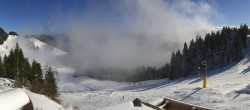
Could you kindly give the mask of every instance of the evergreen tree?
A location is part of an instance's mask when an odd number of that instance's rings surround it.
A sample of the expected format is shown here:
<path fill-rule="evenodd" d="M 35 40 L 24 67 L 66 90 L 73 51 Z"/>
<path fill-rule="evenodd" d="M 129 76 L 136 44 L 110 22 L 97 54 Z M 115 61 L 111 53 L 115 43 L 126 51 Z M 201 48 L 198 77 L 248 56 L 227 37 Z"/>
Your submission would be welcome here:
<path fill-rule="evenodd" d="M 243 59 L 244 55 L 244 54 L 242 50 L 242 44 L 241 46 L 242 43 L 239 36 L 235 36 L 234 40 L 233 41 L 233 45 L 231 49 L 231 54 L 230 52 L 232 59 L 233 62 Z"/>
<path fill-rule="evenodd" d="M 175 62 L 176 60 L 175 69 L 176 69 L 175 72 L 175 76 L 176 78 L 183 77 L 184 76 L 182 68 L 183 61 L 183 57 L 179 49 L 178 50 L 176 53 L 176 57 Z"/>
<path fill-rule="evenodd" d="M 17 32 L 11 31 L 10 30 L 9 35 L 13 35 L 17 36 L 19 34 L 15 33 Z"/>
<path fill-rule="evenodd" d="M 189 72 L 188 69 L 188 60 L 189 62 L 188 53 L 188 47 L 185 41 L 184 46 L 184 47 L 182 51 L 183 55 L 183 61 L 181 62 L 183 62 L 181 66 L 181 68 L 183 71 L 184 76 L 187 77 Z"/>
<path fill-rule="evenodd" d="M 160 71 L 158 71 L 161 77 L 159 78 L 168 78 L 169 74 L 169 64 L 168 63 L 166 64 L 161 68 L 158 70 Z"/>
<path fill-rule="evenodd" d="M 14 60 L 16 65 L 15 64 L 15 68 L 12 68 L 16 70 L 15 73 L 15 85 L 18 87 L 23 87 L 21 86 L 25 85 L 26 82 L 25 81 L 26 77 L 25 79 L 25 74 L 23 69 L 24 69 L 23 67 L 24 63 L 23 65 L 24 61 L 24 56 L 22 51 L 20 47 L 19 49 L 19 46 L 17 42 L 16 45 L 14 52 L 14 56 L 12 56 L 16 59 Z"/>
<path fill-rule="evenodd" d="M 243 48 L 246 48 L 247 46 L 247 37 L 248 31 L 248 27 L 245 23 L 244 25 L 240 25 L 239 31 L 240 37 L 241 42 L 242 40 L 242 44 Z"/>
<path fill-rule="evenodd" d="M 30 83 L 35 79 L 36 75 L 37 74 L 33 72 L 35 72 L 35 67 L 33 66 L 35 66 L 34 62 L 35 62 L 34 60 L 32 64 L 33 64 L 32 68 L 33 67 L 32 69 L 31 66 L 29 63 L 27 64 L 28 61 L 26 60 L 24 64 L 26 66 L 23 66 L 29 70 L 26 74 L 26 76 L 28 80 Z"/>
<path fill-rule="evenodd" d="M 24 57 L 22 49 L 19 46 L 17 42 L 15 49 L 11 49 L 9 55 L 5 55 L 2 61 L 2 57 L 0 57 L 0 77 L 6 77 L 11 79 L 15 79 L 15 86 L 18 87 L 27 87 L 33 92 L 41 94 L 44 94 L 50 97 L 55 100 L 55 99 L 57 95 L 57 88 L 55 79 L 53 75 L 54 74 L 51 68 L 49 67 L 46 71 L 46 83 L 44 82 L 43 78 L 42 69 L 40 63 L 39 63 L 34 60 L 33 61 L 31 66 L 27 58 Z M 45 85 L 45 83 L 46 84 L 46 88 Z"/>
<path fill-rule="evenodd" d="M 15 58 L 14 51 L 15 50 L 11 49 L 8 57 L 5 58 L 7 58 L 5 63 L 6 65 L 5 69 L 6 67 L 6 77 L 11 79 L 15 79 L 16 67 L 16 63 Z"/>
<path fill-rule="evenodd" d="M 220 45 L 221 43 L 220 48 L 221 46 L 220 51 L 222 52 L 220 52 L 222 56 L 221 60 L 222 59 L 221 65 L 224 66 L 222 65 L 227 65 L 228 63 L 228 59 L 227 61 L 228 54 L 226 53 L 229 53 L 228 50 L 229 52 L 228 48 L 229 48 L 228 44 L 228 40 L 227 35 L 225 31 L 225 28 L 223 28 L 221 32 L 220 43 L 221 41 Z"/>
<path fill-rule="evenodd" d="M 203 38 L 202 40 L 201 36 L 197 36 L 196 38 L 195 47 L 195 54 L 192 55 L 195 55 L 195 65 L 193 66 L 197 67 L 200 65 L 200 61 L 201 63 L 204 58 L 202 57 L 204 57 L 203 50 L 204 49 L 203 42 Z"/>
<path fill-rule="evenodd" d="M 2 61 L 2 57 L 0 55 L 0 77 L 4 77 L 5 75 L 4 70 L 4 66 Z"/>
<path fill-rule="evenodd" d="M 6 40 L 8 36 L 8 35 L 0 26 L 0 44 L 3 44 L 4 40 L 5 42 Z"/>
<path fill-rule="evenodd" d="M 4 74 L 5 72 L 4 77 L 9 77 L 7 75 L 9 66 L 7 62 L 7 58 L 6 53 L 5 55 L 2 62 L 3 62 L 3 66 L 4 72 L 3 70 Z"/>
<path fill-rule="evenodd" d="M 187 45 L 185 41 L 184 46 L 182 52 L 182 54 L 179 50 L 175 53 L 174 51 L 172 54 L 169 69 L 169 79 L 175 79 L 181 77 L 185 77 L 189 75 L 189 73 L 195 72 L 196 68 L 201 66 L 201 62 L 203 61 L 207 61 L 208 66 L 208 70 L 210 70 L 221 67 L 225 66 L 230 63 L 237 61 L 238 61 L 244 58 L 244 48 L 246 48 L 247 44 L 246 40 L 248 32 L 248 27 L 246 24 L 241 26 L 238 30 L 237 28 L 223 27 L 222 31 L 212 32 L 207 34 L 206 33 L 204 41 L 200 36 L 196 36 L 195 40 L 192 39 L 190 42 L 189 47 Z M 164 66 L 159 71 L 162 75 L 162 71 L 165 69 Z"/>
<path fill-rule="evenodd" d="M 173 52 L 171 56 L 170 67 L 170 72 L 168 78 L 171 79 L 175 79 L 176 63 L 176 60 L 175 62 L 176 56 L 174 52 Z"/>
<path fill-rule="evenodd" d="M 47 67 L 46 69 L 45 80 L 44 79 L 45 83 L 45 87 L 44 85 L 45 89 L 45 95 L 46 95 L 51 98 L 51 99 L 56 100 L 57 94 L 58 96 L 57 89 L 57 85 L 56 80 L 54 76 L 54 73 L 51 67 Z"/>
<path fill-rule="evenodd" d="M 20 70 L 20 76 L 19 76 L 21 80 L 21 84 L 26 87 L 31 87 L 31 84 L 28 78 L 28 75 L 31 74 L 31 68 L 29 62 L 27 58 L 26 57 L 22 63 L 22 67 L 21 65 L 22 68 Z"/>
<path fill-rule="evenodd" d="M 31 87 L 31 91 L 42 94 L 43 92 L 44 94 L 44 88 L 43 90 L 44 86 L 44 82 L 42 72 L 41 65 L 34 60 L 33 60 L 31 68 L 31 73 L 34 78 L 33 80 L 32 78 L 31 85 L 32 83 Z"/>
<path fill-rule="evenodd" d="M 192 39 L 190 42 L 189 48 L 188 53 L 189 51 L 188 56 L 189 61 L 188 62 L 190 66 L 188 67 L 190 72 L 194 70 L 195 66 L 194 68 L 195 62 L 195 58 L 196 48 L 194 40 Z"/>

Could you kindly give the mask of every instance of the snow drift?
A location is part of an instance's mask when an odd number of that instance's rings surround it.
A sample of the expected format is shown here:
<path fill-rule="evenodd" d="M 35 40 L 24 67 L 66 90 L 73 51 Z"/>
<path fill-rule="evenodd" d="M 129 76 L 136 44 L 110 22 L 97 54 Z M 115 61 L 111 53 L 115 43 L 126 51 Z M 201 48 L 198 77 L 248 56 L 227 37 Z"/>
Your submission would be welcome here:
<path fill-rule="evenodd" d="M 19 89 L 12 89 L 1 92 L 0 93 L 0 109 L 3 110 L 16 110 L 21 108 L 29 104 L 30 102 L 31 106 L 30 104 L 30 110 L 34 109 L 33 108 L 33 106 L 31 102 L 31 101 L 28 96 L 22 89 L 18 88 Z"/>

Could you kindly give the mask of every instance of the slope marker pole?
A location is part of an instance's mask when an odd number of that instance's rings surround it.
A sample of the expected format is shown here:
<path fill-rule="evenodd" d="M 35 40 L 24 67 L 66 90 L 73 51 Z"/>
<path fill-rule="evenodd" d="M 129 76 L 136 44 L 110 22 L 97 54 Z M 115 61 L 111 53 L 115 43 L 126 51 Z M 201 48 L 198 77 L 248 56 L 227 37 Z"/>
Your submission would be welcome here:
<path fill-rule="evenodd" d="M 206 61 L 202 61 L 202 66 L 205 71 L 205 73 L 204 71 L 205 75 L 203 81 L 203 88 L 207 88 L 207 62 Z"/>

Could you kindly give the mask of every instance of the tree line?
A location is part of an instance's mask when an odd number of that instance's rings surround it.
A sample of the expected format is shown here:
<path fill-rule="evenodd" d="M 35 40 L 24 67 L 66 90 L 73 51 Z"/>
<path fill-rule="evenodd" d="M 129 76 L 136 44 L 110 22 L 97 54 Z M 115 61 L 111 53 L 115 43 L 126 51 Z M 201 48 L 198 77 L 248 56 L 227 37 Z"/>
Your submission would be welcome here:
<path fill-rule="evenodd" d="M 2 58 L 1 56 L 0 59 L 0 77 L 3 77 L 15 80 L 15 87 L 23 87 L 27 88 L 31 91 L 36 93 L 43 94 L 49 97 L 54 100 L 56 100 L 57 94 L 57 87 L 56 80 L 54 76 L 55 71 L 53 71 L 51 67 L 46 66 L 45 69 L 45 76 L 43 76 L 43 74 L 41 64 L 34 60 L 33 60 L 32 64 L 30 64 L 28 59 L 24 57 L 22 49 L 19 47 L 18 42 L 15 47 L 15 49 L 11 49 L 8 56 L 6 55 Z"/>
<path fill-rule="evenodd" d="M 207 33 L 203 39 L 201 36 L 196 36 L 196 38 L 191 40 L 188 44 L 185 42 L 182 50 L 178 49 L 177 51 L 172 53 L 170 62 L 159 68 L 153 67 L 149 67 L 141 66 L 132 71 L 126 71 L 125 69 L 117 68 L 102 68 L 90 70 L 85 71 L 85 75 L 95 78 L 104 80 L 107 79 L 119 81 L 139 81 L 159 79 L 167 78 L 170 79 L 175 79 L 192 75 L 198 73 L 198 68 L 201 68 L 202 61 L 206 61 L 208 66 L 207 67 L 208 71 L 223 67 L 234 62 L 239 61 L 244 58 L 245 53 L 244 52 L 247 47 L 247 34 L 249 34 L 248 26 L 245 24 L 237 28 L 223 27 L 222 30 L 215 32 Z"/>
<path fill-rule="evenodd" d="M 223 67 L 234 62 L 239 61 L 243 59 L 245 54 L 244 51 L 247 47 L 247 35 L 249 32 L 248 27 L 245 23 L 238 28 L 223 27 L 221 31 L 207 33 L 203 39 L 201 36 L 196 36 L 196 40 L 192 39 L 188 46 L 185 41 L 182 51 L 178 50 L 172 53 L 170 62 L 165 64 L 164 66 L 158 69 L 154 67 L 139 67 L 135 76 L 135 79 L 138 79 L 139 81 L 151 79 L 159 79 L 164 78 L 175 79 L 188 76 L 194 74 L 198 72 L 198 68 L 202 66 L 201 63 L 202 61 L 206 61 L 208 66 L 207 69 L 208 71 Z"/>

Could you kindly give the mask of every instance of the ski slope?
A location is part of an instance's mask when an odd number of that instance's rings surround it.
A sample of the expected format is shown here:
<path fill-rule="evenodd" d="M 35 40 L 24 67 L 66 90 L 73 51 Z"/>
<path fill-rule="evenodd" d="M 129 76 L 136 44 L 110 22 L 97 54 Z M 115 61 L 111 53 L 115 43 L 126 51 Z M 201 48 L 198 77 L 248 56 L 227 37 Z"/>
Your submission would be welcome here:
<path fill-rule="evenodd" d="M 123 108 L 123 105 L 137 98 L 147 102 L 152 103 L 165 97 L 183 101 L 188 103 L 195 104 L 207 107 L 215 108 L 219 109 L 246 110 L 250 107 L 250 65 L 249 58 L 247 57 L 240 62 L 217 70 L 212 71 L 208 73 L 208 88 L 204 89 L 200 87 L 202 87 L 202 78 L 196 76 L 192 76 L 184 79 L 184 78 L 172 81 L 167 80 L 167 79 L 151 81 L 147 81 L 141 82 L 135 86 L 131 83 L 127 82 L 101 81 L 85 77 L 80 77 L 76 78 L 72 77 L 68 77 L 68 81 L 65 77 L 58 85 L 61 93 L 60 97 L 64 102 L 78 107 L 84 110 L 89 110 L 87 109 L 95 110 L 103 108 L 104 110 L 107 109 L 112 110 L 111 107 L 117 108 L 117 106 L 121 104 L 121 108 Z M 60 72 L 58 76 L 60 77 Z"/>
<path fill-rule="evenodd" d="M 202 78 L 195 75 L 189 77 L 176 80 L 169 80 L 165 79 L 159 80 L 153 80 L 140 82 L 135 85 L 131 82 L 118 82 L 106 80 L 99 80 L 83 76 L 79 77 L 73 77 L 75 70 L 56 63 L 52 64 L 58 73 L 56 77 L 58 81 L 59 98 L 62 100 L 62 104 L 64 107 L 54 102 L 42 95 L 35 94 L 28 91 L 26 92 L 31 98 L 35 107 L 44 109 L 55 110 L 66 108 L 67 109 L 77 108 L 81 110 L 115 110 L 119 109 L 134 110 L 140 109 L 141 110 L 150 110 L 150 108 L 144 106 L 141 108 L 136 108 L 131 105 L 131 103 L 135 98 L 139 98 L 143 101 L 153 104 L 166 97 L 167 97 L 189 103 L 207 107 L 220 109 L 241 110 L 248 110 L 250 106 L 250 47 L 246 51 L 246 57 L 241 61 L 213 71 L 208 72 L 208 83 L 207 81 L 208 88 L 204 89 L 202 88 Z M 2 45 L 0 45 L 0 52 L 1 56 L 9 52 L 10 48 L 15 46 L 17 41 L 21 41 L 20 46 L 23 50 L 25 55 L 29 58 L 33 58 L 44 63 L 50 63 L 50 58 L 44 60 L 44 57 L 48 57 L 55 58 L 59 55 L 65 55 L 65 53 L 52 47 L 47 47 L 47 44 L 35 39 L 27 40 L 14 36 L 9 36 L 7 41 Z M 30 43 L 34 48 L 34 46 L 39 48 L 39 50 L 31 50 Z M 11 80 L 5 80 L 4 83 L 11 85 Z M 2 86 L 0 81 L 0 90 L 7 89 Z"/>
<path fill-rule="evenodd" d="M 71 75 L 75 72 L 69 68 L 61 67 L 57 69 L 59 73 L 58 76 L 60 80 L 58 84 L 59 89 L 61 94 L 59 99 L 62 99 L 64 103 L 67 103 L 71 105 L 76 106 L 83 110 L 97 110 L 101 109 L 106 110 L 112 110 L 123 109 L 125 108 L 130 109 L 129 103 L 135 99 L 135 98 L 139 98 L 143 101 L 153 104 L 166 97 L 181 101 L 192 104 L 218 109 L 243 110 L 248 110 L 250 106 L 250 49 L 249 47 L 246 51 L 246 57 L 241 61 L 213 71 L 208 72 L 207 88 L 203 89 L 202 86 L 203 82 L 202 77 L 198 77 L 198 75 L 194 75 L 186 78 L 182 78 L 177 80 L 166 80 L 168 79 L 157 80 L 145 81 L 138 83 L 134 86 L 134 84 L 130 82 L 126 82 L 102 81 L 86 77 L 79 77 L 75 78 Z M 141 108 L 142 110 L 146 110 L 145 108 Z"/>

